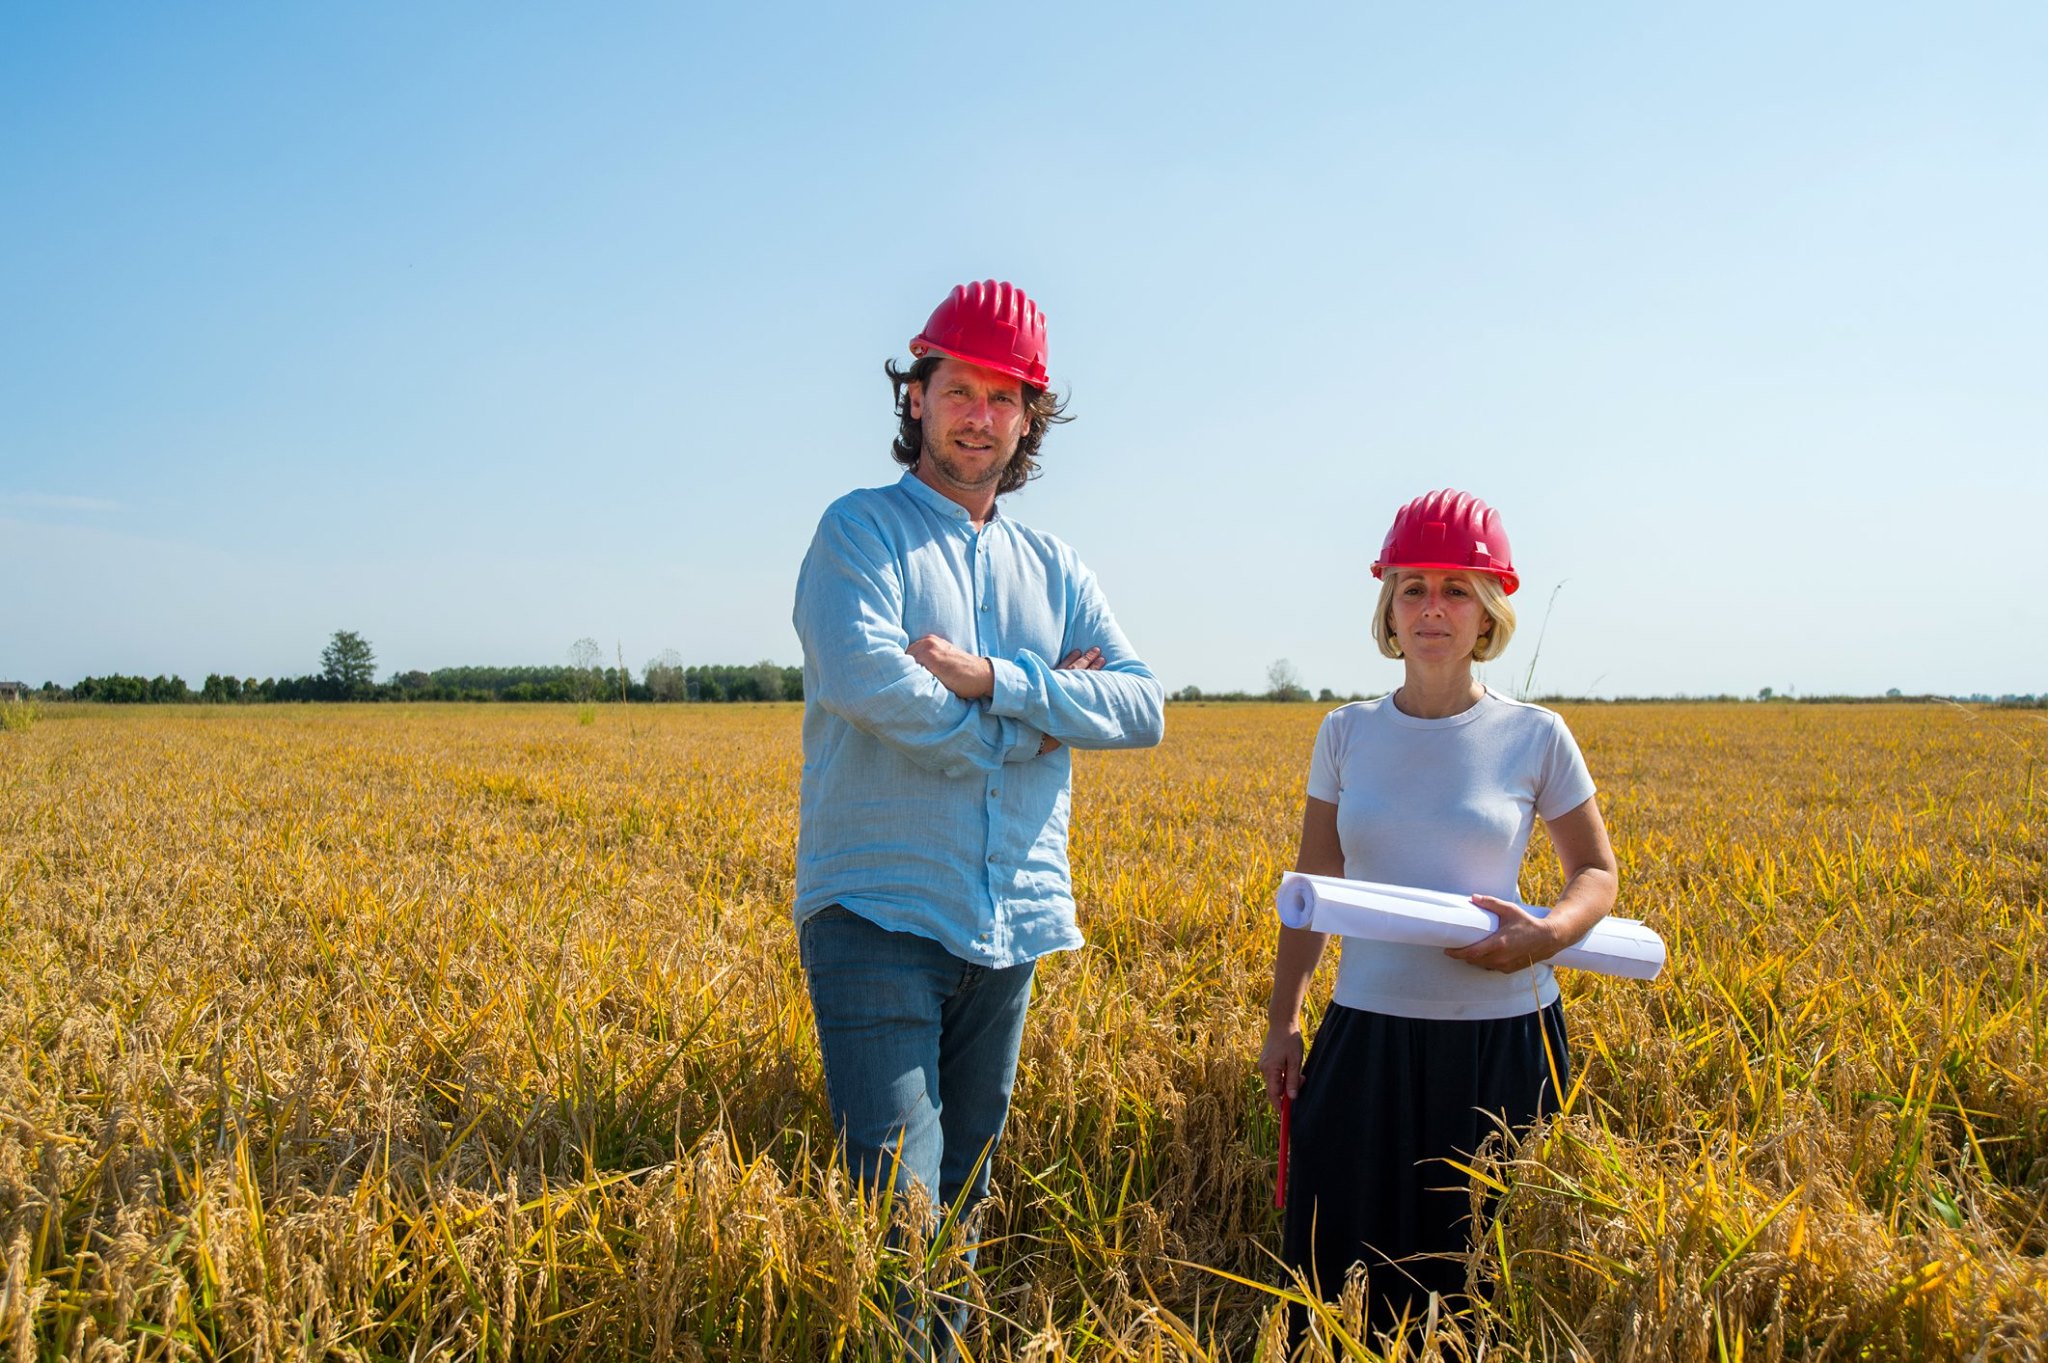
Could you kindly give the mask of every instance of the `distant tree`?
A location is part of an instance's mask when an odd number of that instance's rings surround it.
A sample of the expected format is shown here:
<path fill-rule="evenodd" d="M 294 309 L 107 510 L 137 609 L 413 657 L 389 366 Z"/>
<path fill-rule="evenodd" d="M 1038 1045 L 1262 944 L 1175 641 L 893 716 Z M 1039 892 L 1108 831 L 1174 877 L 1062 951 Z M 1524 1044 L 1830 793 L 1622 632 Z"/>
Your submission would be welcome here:
<path fill-rule="evenodd" d="M 685 680 L 683 663 L 679 654 L 674 649 L 665 649 L 649 661 L 645 670 L 645 683 L 654 701 L 678 701 L 685 698 Z"/>
<path fill-rule="evenodd" d="M 1272 663 L 1267 670 L 1268 688 L 1268 698 L 1279 701 L 1299 701 L 1308 699 L 1310 694 L 1301 681 L 1292 663 L 1284 657 Z"/>
<path fill-rule="evenodd" d="M 577 640 L 570 648 L 568 657 L 570 666 L 574 673 L 575 700 L 587 701 L 597 694 L 602 684 L 603 655 L 600 647 L 594 639 L 586 637 Z"/>
<path fill-rule="evenodd" d="M 411 670 L 403 673 L 394 673 L 391 684 L 395 687 L 410 694 L 429 690 L 433 683 L 431 676 L 427 672 L 419 670 Z"/>
<path fill-rule="evenodd" d="M 73 695 L 77 700 L 104 703 L 134 703 L 143 700 L 147 685 L 146 680 L 138 677 L 132 678 L 117 673 L 105 677 L 85 676 L 73 687 Z"/>
<path fill-rule="evenodd" d="M 1762 701 L 1768 701 L 1772 699 L 1775 693 L 1773 688 L 1769 686 L 1760 688 L 1757 698 Z"/>
<path fill-rule="evenodd" d="M 345 697 L 369 688 L 373 683 L 375 659 L 371 645 L 354 631 L 340 630 L 335 633 L 321 656 L 322 671 L 320 675 Z"/>
<path fill-rule="evenodd" d="M 737 702 L 771 700 L 802 700 L 804 694 L 802 669 L 796 666 L 780 667 L 770 661 L 765 660 L 750 667 L 719 665 L 699 665 L 683 669 L 684 696 L 692 702 Z"/>
<path fill-rule="evenodd" d="M 437 669 L 430 675 L 437 698 L 471 700 L 518 700 L 552 702 L 570 701 L 577 698 L 577 670 L 566 666 L 469 666 Z"/>

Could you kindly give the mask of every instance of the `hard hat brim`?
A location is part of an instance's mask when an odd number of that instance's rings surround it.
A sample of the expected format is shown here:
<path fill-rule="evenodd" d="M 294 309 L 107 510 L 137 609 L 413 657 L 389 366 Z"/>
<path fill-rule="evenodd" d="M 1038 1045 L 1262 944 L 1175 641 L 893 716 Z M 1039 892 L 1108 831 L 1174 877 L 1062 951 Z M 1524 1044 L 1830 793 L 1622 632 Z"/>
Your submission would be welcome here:
<path fill-rule="evenodd" d="M 1519 587 L 1519 576 L 1511 569 L 1506 569 L 1447 562 L 1390 562 L 1376 561 L 1370 570 L 1375 579 L 1384 580 L 1384 570 L 1437 571 L 1475 573 L 1483 573 L 1500 578 L 1504 594 L 1513 595 Z"/>
<path fill-rule="evenodd" d="M 960 350 L 939 345 L 920 335 L 911 341 L 908 347 L 914 358 L 920 359 L 933 352 L 997 373 L 1017 379 L 1023 384 L 1043 390 L 1049 389 L 1048 376 L 1042 372 L 1033 372 L 1011 361 L 1002 361 L 966 353 Z"/>

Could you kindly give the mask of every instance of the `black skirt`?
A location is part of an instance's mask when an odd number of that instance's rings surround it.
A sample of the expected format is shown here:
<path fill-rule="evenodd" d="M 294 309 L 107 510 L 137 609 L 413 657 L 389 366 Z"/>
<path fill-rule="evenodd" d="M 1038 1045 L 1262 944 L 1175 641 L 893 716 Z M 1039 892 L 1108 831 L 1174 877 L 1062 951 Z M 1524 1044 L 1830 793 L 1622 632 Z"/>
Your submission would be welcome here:
<path fill-rule="evenodd" d="M 1557 1105 L 1557 1084 L 1570 1085 L 1562 1007 L 1555 1002 L 1543 1010 L 1501 1020 L 1439 1021 L 1383 1015 L 1334 1004 L 1327 1010 L 1303 1066 L 1302 1085 L 1293 1105 L 1291 1158 L 1283 1248 L 1284 1262 L 1305 1274 L 1324 1300 L 1335 1300 L 1353 1263 L 1362 1261 L 1368 1272 L 1368 1329 L 1387 1330 L 1403 1314 L 1421 1316 L 1433 1291 L 1451 1308 L 1464 1304 L 1465 1259 L 1472 1237 L 1470 1179 L 1443 1161 L 1466 1161 L 1503 1124 L 1518 1131 Z"/>

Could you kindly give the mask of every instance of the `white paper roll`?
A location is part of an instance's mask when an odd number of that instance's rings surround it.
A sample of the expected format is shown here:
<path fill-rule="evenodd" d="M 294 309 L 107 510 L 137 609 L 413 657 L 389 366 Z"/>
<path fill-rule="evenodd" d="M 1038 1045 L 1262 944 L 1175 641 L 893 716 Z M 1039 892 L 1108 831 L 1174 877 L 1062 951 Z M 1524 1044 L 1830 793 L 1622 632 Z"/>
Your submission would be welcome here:
<path fill-rule="evenodd" d="M 1460 896 L 1428 890 L 1288 872 L 1283 877 L 1276 902 L 1281 920 L 1287 926 L 1393 943 L 1448 948 L 1467 946 L 1496 931 L 1496 916 Z M 1557 953 L 1548 963 L 1636 979 L 1651 980 L 1661 972 L 1666 953 L 1663 939 L 1643 922 L 1609 916 L 1601 920 L 1580 942 Z M 1535 917 L 1547 916 L 1547 908 L 1522 906 Z"/>

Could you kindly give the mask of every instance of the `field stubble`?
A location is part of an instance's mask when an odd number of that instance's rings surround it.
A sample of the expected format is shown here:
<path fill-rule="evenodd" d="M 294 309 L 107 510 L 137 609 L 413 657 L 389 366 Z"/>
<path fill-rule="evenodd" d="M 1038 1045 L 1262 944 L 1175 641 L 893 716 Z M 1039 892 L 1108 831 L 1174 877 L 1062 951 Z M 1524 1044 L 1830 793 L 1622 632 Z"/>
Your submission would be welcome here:
<path fill-rule="evenodd" d="M 1073 859 L 1089 948 L 1044 962 L 977 1277 L 961 1273 L 955 1245 L 894 1241 L 833 1168 L 816 1053 L 788 918 L 798 773 L 797 707 L 603 708 L 589 724 L 561 707 L 51 709 L 37 727 L 0 735 L 0 1348 L 21 1357 L 864 1357 L 884 1348 L 894 1285 L 973 1300 L 979 1355 L 1038 1359 L 1275 1357 L 1273 1123 L 1255 1084 L 1277 875 L 1290 863 L 1316 706 L 1174 707 L 1161 749 L 1077 759 Z M 1565 1117 L 1478 1162 L 1499 1212 L 1472 1264 L 1492 1300 L 1426 1346 L 1448 1358 L 2036 1358 L 2048 1329 L 2048 1008 L 2043 978 L 2048 812 L 2032 787 L 2048 736 L 2038 716 L 1944 707 L 1570 707 L 1623 862 L 1623 908 L 1667 935 L 1672 967 L 1654 986 L 1568 976 L 1568 1014 L 1581 1081 Z M 1558 871 L 1539 835 L 1523 885 L 1533 901 L 1555 893 Z"/>

